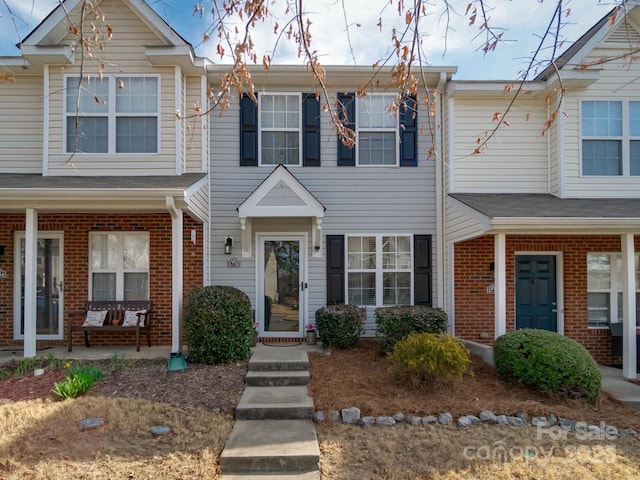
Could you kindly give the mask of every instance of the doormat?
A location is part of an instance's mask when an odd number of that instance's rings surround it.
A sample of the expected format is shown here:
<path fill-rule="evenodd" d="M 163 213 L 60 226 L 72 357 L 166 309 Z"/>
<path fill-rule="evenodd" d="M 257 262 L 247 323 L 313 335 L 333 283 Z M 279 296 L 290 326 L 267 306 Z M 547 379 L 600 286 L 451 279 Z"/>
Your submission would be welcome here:
<path fill-rule="evenodd" d="M 261 342 L 264 346 L 273 347 L 291 347 L 298 346 L 302 344 L 303 343 L 299 341 L 295 342 L 284 342 L 268 343 L 263 341 Z"/>

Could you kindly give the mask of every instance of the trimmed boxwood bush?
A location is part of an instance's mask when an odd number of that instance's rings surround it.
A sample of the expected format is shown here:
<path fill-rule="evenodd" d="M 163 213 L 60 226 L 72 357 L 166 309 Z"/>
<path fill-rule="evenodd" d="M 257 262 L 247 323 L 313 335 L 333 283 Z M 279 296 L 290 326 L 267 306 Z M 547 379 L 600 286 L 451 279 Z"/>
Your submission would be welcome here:
<path fill-rule="evenodd" d="M 595 361 L 586 349 L 574 340 L 551 331 L 532 329 L 522 329 L 504 335 L 496 339 L 494 349 L 495 368 L 500 377 L 509 382 L 522 384 L 547 392 L 569 397 L 580 397 L 593 404 L 601 392 L 601 375 Z"/>
<path fill-rule="evenodd" d="M 446 381 L 462 378 L 471 362 L 469 352 L 461 341 L 449 335 L 443 335 L 427 333 L 413 333 L 403 340 L 396 343 L 388 357 L 400 375 L 404 375 L 416 387 L 428 386 L 438 381 Z"/>
<path fill-rule="evenodd" d="M 340 349 L 347 349 L 355 347 L 358 343 L 360 336 L 363 332 L 366 313 L 365 308 L 359 307 L 352 305 L 332 305 L 334 306 L 323 307 L 316 311 L 315 317 L 318 334 L 325 348 L 332 347 Z"/>
<path fill-rule="evenodd" d="M 377 329 L 377 335 L 381 337 L 380 350 L 383 354 L 391 351 L 396 343 L 404 339 L 412 333 L 427 333 L 442 334 L 447 332 L 448 319 L 446 314 L 443 310 L 436 308 L 424 306 L 394 306 L 377 308 L 375 314 Z"/>
<path fill-rule="evenodd" d="M 196 288 L 187 294 L 184 303 L 184 320 L 187 338 L 188 352 L 188 361 L 207 364 L 220 364 L 231 363 L 249 357 L 254 330 L 253 325 L 253 317 L 250 300 L 242 291 L 230 286 L 207 286 Z"/>

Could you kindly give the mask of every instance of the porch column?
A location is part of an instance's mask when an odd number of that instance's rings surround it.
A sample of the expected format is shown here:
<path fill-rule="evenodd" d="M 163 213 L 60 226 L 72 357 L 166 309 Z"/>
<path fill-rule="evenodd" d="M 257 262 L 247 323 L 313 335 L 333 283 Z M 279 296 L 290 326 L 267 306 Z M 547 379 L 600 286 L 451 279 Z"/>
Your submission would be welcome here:
<path fill-rule="evenodd" d="M 181 324 L 183 287 L 183 212 L 175 206 L 174 197 L 166 197 L 166 204 L 171 216 L 172 222 L 172 342 L 171 353 L 181 353 Z"/>
<path fill-rule="evenodd" d="M 23 354 L 25 358 L 36 356 L 36 330 L 37 308 L 37 247 L 38 225 L 38 212 L 34 209 L 26 209 L 25 253 L 24 308 L 24 329 Z"/>
<path fill-rule="evenodd" d="M 623 305 L 623 376 L 626 378 L 636 378 L 636 347 L 636 299 L 634 245 L 634 234 L 622 234 L 621 238 L 623 273 L 622 297 Z"/>
<path fill-rule="evenodd" d="M 495 339 L 506 333 L 506 234 L 496 234 L 494 237 L 494 279 L 495 291 L 494 295 L 495 305 Z"/>

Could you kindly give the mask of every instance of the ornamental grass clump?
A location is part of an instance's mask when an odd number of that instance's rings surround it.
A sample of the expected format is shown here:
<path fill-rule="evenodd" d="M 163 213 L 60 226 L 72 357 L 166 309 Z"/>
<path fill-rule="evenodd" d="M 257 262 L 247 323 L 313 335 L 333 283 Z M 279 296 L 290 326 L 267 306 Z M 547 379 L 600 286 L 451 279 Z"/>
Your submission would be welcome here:
<path fill-rule="evenodd" d="M 581 398 L 593 404 L 597 399 L 601 391 L 601 374 L 595 361 L 586 349 L 574 340 L 554 332 L 534 329 L 522 329 L 504 335 L 496 339 L 494 349 L 495 368 L 499 376 L 507 382 L 525 385 L 546 392 L 572 398 Z"/>
<path fill-rule="evenodd" d="M 462 378 L 471 363 L 469 352 L 461 341 L 449 335 L 443 335 L 428 333 L 413 333 L 403 340 L 397 342 L 388 357 L 399 374 L 405 377 L 415 387 L 426 387 L 438 382 L 448 382 L 452 380 Z"/>
<path fill-rule="evenodd" d="M 97 382 L 102 378 L 102 372 L 98 367 L 80 364 L 78 364 L 71 367 L 67 377 L 63 381 L 55 383 L 52 392 L 63 399 L 76 398 L 85 393 Z"/>
<path fill-rule="evenodd" d="M 195 288 L 187 294 L 184 304 L 184 319 L 188 349 L 188 360 L 195 363 L 212 364 L 227 364 L 245 359 L 250 355 L 255 330 L 250 300 L 245 293 L 232 286 L 207 286 Z"/>

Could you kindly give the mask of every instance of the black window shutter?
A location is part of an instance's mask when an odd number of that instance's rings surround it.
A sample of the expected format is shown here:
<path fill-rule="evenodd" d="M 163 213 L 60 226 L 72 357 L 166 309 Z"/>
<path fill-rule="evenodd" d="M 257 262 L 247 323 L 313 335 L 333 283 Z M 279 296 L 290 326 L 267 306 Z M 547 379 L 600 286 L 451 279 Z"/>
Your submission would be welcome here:
<path fill-rule="evenodd" d="M 346 113 L 347 119 L 347 126 L 355 131 L 355 93 L 339 93 L 337 97 L 340 104 L 342 105 L 337 105 L 339 117 L 342 121 L 344 117 L 343 113 Z M 355 156 L 356 152 L 355 147 L 348 147 L 343 144 L 341 139 L 338 137 L 338 151 L 337 166 L 355 166 Z"/>
<path fill-rule="evenodd" d="M 432 240 L 431 235 L 414 235 L 414 305 L 421 305 L 432 306 L 432 274 L 431 261 L 432 257 L 431 252 Z"/>
<path fill-rule="evenodd" d="M 303 94 L 302 99 L 303 133 L 303 166 L 320 166 L 320 103 L 314 94 Z"/>
<path fill-rule="evenodd" d="M 417 104 L 415 96 L 406 97 L 405 104 L 400 106 L 400 166 L 418 166 L 417 149 Z"/>
<path fill-rule="evenodd" d="M 344 304 L 345 300 L 345 242 L 343 235 L 326 235 L 326 242 L 327 266 L 327 305 Z"/>
<path fill-rule="evenodd" d="M 252 99 L 246 95 L 241 95 L 240 100 L 240 166 L 258 166 L 258 110 Z"/>

